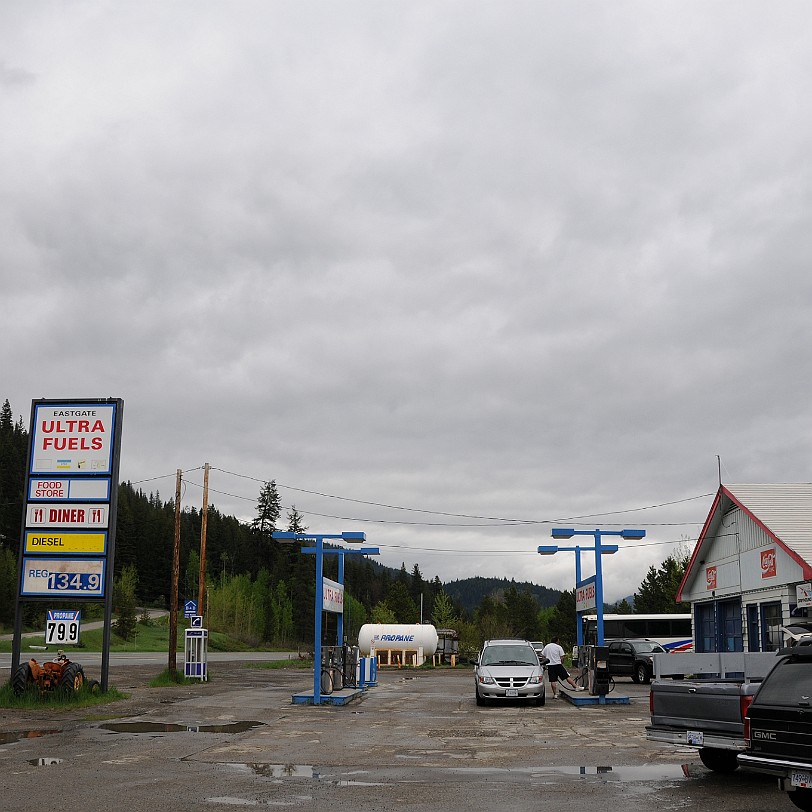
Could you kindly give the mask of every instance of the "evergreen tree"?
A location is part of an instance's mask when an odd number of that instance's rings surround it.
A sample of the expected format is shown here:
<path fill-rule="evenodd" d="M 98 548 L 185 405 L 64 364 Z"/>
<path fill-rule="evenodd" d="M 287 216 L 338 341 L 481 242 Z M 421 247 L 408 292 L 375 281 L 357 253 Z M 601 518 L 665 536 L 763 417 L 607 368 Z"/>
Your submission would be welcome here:
<path fill-rule="evenodd" d="M 539 604 L 528 591 L 519 591 L 512 585 L 505 594 L 505 604 L 507 615 L 511 620 L 513 634 L 520 638 L 530 640 L 537 640 L 540 636 L 538 618 Z"/>
<path fill-rule="evenodd" d="M 618 614 L 629 614 L 633 613 L 633 608 L 625 598 L 620 601 L 616 603 L 613 607 L 610 607 L 610 612 Z"/>
<path fill-rule="evenodd" d="M 550 638 L 557 636 L 561 645 L 566 651 L 573 646 L 577 638 L 575 602 L 575 596 L 573 591 L 562 592 L 553 614 L 548 623 L 548 634 Z"/>
<path fill-rule="evenodd" d="M 513 632 L 504 603 L 490 596 L 485 596 L 479 606 L 474 613 L 474 621 L 479 630 L 481 640 L 512 637 Z"/>
<path fill-rule="evenodd" d="M 17 592 L 17 568 L 16 557 L 13 552 L 0 546 L 0 625 L 12 625 L 14 620 L 14 613 L 15 599 Z"/>
<path fill-rule="evenodd" d="M 293 640 L 294 631 L 293 614 L 293 602 L 288 593 L 288 586 L 283 579 L 275 587 L 272 594 L 272 613 L 271 642 L 279 646 L 288 646 Z"/>
<path fill-rule="evenodd" d="M 367 621 L 368 614 L 363 604 L 348 593 L 345 593 L 344 620 L 344 635 L 350 643 L 357 640 L 360 629 Z"/>
<path fill-rule="evenodd" d="M 113 600 L 114 610 L 117 614 L 117 618 L 113 625 L 113 629 L 123 640 L 127 641 L 132 637 L 137 625 L 136 604 L 136 586 L 138 577 L 135 565 L 130 565 L 124 569 L 118 578 L 114 580 Z"/>
<path fill-rule="evenodd" d="M 391 586 L 386 598 L 386 603 L 396 617 L 395 623 L 416 623 L 418 619 L 418 609 L 408 590 L 407 586 L 400 580 L 396 580 Z"/>
<path fill-rule="evenodd" d="M 295 505 L 292 505 L 288 513 L 288 525 L 287 530 L 290 532 L 298 533 L 302 534 L 307 532 L 308 527 L 303 524 L 304 516 L 298 512 Z"/>
<path fill-rule="evenodd" d="M 436 628 L 454 628 L 458 623 L 459 619 L 456 614 L 450 597 L 442 589 L 435 597 L 433 605 L 432 619 L 433 623 Z"/>
<path fill-rule="evenodd" d="M 421 597 L 425 598 L 426 586 L 418 565 L 415 562 L 411 575 L 410 593 L 415 603 L 419 605 Z"/>
<path fill-rule="evenodd" d="M 372 608 L 372 622 L 378 624 L 392 624 L 398 622 L 397 617 L 393 611 L 389 607 L 385 601 L 381 601 Z"/>
<path fill-rule="evenodd" d="M 259 534 L 261 538 L 270 539 L 272 532 L 277 529 L 276 525 L 281 513 L 281 500 L 277 490 L 275 480 L 271 480 L 263 485 L 258 498 L 256 511 L 257 515 L 251 525 L 252 529 Z"/>
<path fill-rule="evenodd" d="M 23 510 L 26 476 L 25 467 L 27 454 L 28 436 L 21 418 L 15 425 L 13 418 L 13 414 L 7 398 L 0 409 L 0 549 L 5 547 L 16 551 L 19 541 Z"/>
<path fill-rule="evenodd" d="M 650 567 L 646 576 L 634 596 L 634 604 L 635 612 L 642 613 L 681 613 L 690 611 L 690 605 L 684 602 L 677 604 L 676 595 L 689 561 L 688 553 L 682 554 L 677 553 L 668 556 L 659 568 Z"/>

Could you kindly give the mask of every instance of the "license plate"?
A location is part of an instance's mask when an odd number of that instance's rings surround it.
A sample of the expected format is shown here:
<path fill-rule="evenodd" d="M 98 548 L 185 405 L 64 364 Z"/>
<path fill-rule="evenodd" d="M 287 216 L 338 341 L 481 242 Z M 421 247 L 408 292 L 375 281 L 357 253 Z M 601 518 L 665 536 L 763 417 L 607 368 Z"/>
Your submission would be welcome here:
<path fill-rule="evenodd" d="M 704 746 L 704 733 L 701 731 L 687 731 L 687 745 Z"/>
<path fill-rule="evenodd" d="M 516 689 L 506 689 L 506 696 L 509 697 L 518 697 L 518 690 Z"/>
<path fill-rule="evenodd" d="M 792 771 L 791 776 L 791 786 L 802 788 L 812 788 L 812 774 L 805 772 Z"/>

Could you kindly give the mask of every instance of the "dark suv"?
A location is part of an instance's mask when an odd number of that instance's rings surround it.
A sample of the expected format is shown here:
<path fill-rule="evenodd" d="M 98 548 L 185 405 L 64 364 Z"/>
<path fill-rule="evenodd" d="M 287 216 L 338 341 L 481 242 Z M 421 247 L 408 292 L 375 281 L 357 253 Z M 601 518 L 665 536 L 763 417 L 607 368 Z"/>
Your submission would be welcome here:
<path fill-rule="evenodd" d="M 608 651 L 608 667 L 610 676 L 614 677 L 626 675 L 631 677 L 635 683 L 649 683 L 652 678 L 654 668 L 653 663 L 653 655 L 659 653 L 666 653 L 665 649 L 657 642 L 647 639 L 625 639 L 607 641 Z"/>
<path fill-rule="evenodd" d="M 737 757 L 741 765 L 757 771 L 777 776 L 779 788 L 787 791 L 789 798 L 797 808 L 812 812 L 812 639 L 800 639 L 795 646 L 780 651 L 776 663 L 761 684 L 747 713 L 744 730 L 746 750 Z"/>

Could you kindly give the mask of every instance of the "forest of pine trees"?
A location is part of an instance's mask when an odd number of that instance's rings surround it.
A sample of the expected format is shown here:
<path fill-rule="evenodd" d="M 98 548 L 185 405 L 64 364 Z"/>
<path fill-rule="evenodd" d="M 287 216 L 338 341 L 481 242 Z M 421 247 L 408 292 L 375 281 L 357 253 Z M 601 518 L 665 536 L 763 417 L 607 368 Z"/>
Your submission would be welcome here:
<path fill-rule="evenodd" d="M 206 622 L 211 630 L 224 632 L 250 645 L 290 647 L 311 642 L 314 626 L 315 556 L 301 554 L 299 544 L 279 544 L 270 537 L 274 529 L 306 532 L 306 517 L 293 508 L 283 517 L 275 481 L 264 482 L 257 499 L 256 517 L 250 524 L 220 513 L 213 505 L 208 507 L 206 543 Z M 461 650 L 474 652 L 485 637 L 516 636 L 537 640 L 557 633 L 564 642 L 575 641 L 574 594 L 502 579 L 475 578 L 443 584 L 437 576 L 427 582 L 418 568 L 394 570 L 365 557 L 345 557 L 345 633 L 351 641 L 365 622 L 415 623 L 422 619 L 443 628 L 455 628 L 460 632 Z M 115 561 L 116 595 L 131 597 L 134 585 L 136 605 L 167 608 L 170 596 L 175 519 L 174 503 L 124 482 L 119 485 Z M 15 421 L 8 399 L 0 409 L 0 628 L 12 626 L 17 588 L 17 558 L 24 502 L 28 433 L 21 417 Z M 187 507 L 181 512 L 180 601 L 197 598 L 202 511 Z M 657 589 L 669 589 L 676 576 L 672 560 L 662 576 L 653 568 L 640 590 L 647 606 L 657 598 Z M 33 628 L 44 628 L 44 605 L 30 602 L 24 605 L 24 623 Z M 324 556 L 325 577 L 337 579 L 337 557 Z M 661 605 L 667 605 L 668 597 L 659 596 Z"/>

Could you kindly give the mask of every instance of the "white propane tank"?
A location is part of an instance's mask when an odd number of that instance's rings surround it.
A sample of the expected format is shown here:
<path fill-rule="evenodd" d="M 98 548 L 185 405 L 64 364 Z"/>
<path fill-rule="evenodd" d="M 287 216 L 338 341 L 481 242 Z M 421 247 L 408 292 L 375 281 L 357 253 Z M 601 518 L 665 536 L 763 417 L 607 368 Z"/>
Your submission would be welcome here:
<path fill-rule="evenodd" d="M 438 643 L 438 636 L 435 626 L 428 624 L 365 624 L 360 629 L 358 639 L 358 646 L 362 655 L 369 656 L 372 649 L 379 650 L 395 650 L 399 651 L 414 650 L 422 647 L 424 656 L 429 658 L 435 653 Z"/>

